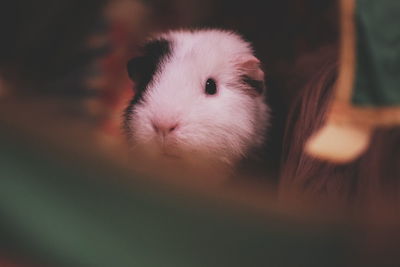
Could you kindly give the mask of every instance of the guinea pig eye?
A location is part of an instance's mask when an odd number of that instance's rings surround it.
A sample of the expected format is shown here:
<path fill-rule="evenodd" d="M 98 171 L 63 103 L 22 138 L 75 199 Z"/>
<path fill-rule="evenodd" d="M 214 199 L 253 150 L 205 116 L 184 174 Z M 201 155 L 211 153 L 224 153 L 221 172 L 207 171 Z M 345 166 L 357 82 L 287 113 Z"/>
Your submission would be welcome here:
<path fill-rule="evenodd" d="M 205 89 L 205 93 L 209 95 L 215 95 L 217 92 L 217 86 L 215 80 L 211 78 L 209 78 L 206 82 Z"/>

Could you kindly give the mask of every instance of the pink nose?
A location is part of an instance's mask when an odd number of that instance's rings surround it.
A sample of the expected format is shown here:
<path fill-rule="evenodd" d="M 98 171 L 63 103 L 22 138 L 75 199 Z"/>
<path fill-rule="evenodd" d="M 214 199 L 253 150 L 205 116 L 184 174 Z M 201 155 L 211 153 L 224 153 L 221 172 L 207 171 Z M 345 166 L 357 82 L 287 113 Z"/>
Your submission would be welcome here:
<path fill-rule="evenodd" d="M 171 123 L 159 121 L 153 121 L 152 124 L 154 131 L 158 134 L 165 136 L 171 133 L 177 129 L 179 125 L 175 122 L 176 123 Z"/>

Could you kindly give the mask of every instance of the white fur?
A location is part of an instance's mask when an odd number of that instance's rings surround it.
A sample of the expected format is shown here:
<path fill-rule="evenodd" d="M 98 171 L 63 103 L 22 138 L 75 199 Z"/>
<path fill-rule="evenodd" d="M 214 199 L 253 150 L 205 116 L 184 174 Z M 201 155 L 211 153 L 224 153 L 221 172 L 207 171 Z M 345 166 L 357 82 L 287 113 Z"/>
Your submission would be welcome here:
<path fill-rule="evenodd" d="M 268 108 L 264 101 L 264 95 L 250 95 L 247 91 L 253 90 L 241 82 L 239 77 L 245 73 L 238 67 L 243 58 L 254 57 L 251 46 L 236 34 L 231 32 L 218 30 L 199 30 L 195 31 L 172 31 L 159 36 L 172 42 L 172 55 L 162 62 L 160 70 L 155 76 L 145 92 L 142 101 L 136 104 L 131 115 L 129 127 L 132 132 L 132 139 L 134 146 L 144 157 L 152 159 L 169 158 L 169 162 L 176 161 L 178 167 L 187 164 L 212 169 L 220 168 L 225 169 L 247 155 L 250 150 L 263 144 L 269 116 Z M 152 121 L 169 125 L 178 123 L 178 127 L 163 140 L 155 131 L 152 125 Z M 216 80 L 218 91 L 216 95 L 206 95 L 204 91 L 206 80 L 211 77 Z"/>

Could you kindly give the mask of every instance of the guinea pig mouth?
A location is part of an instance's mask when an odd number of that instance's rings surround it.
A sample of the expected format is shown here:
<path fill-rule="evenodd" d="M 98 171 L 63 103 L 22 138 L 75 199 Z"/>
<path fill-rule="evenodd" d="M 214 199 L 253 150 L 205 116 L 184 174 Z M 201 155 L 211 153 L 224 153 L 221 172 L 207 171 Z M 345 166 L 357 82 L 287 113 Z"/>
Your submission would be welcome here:
<path fill-rule="evenodd" d="M 170 159 L 180 159 L 181 157 L 179 155 L 170 153 L 170 152 L 163 151 L 162 153 L 162 157 L 163 156 Z"/>
<path fill-rule="evenodd" d="M 176 148 L 176 147 L 169 145 L 163 144 L 160 149 L 160 152 L 163 157 L 171 159 L 177 159 L 181 158 L 179 154 L 179 152 Z"/>
<path fill-rule="evenodd" d="M 169 138 L 156 138 L 155 141 L 156 141 L 156 145 L 158 148 L 158 149 L 162 155 L 173 156 L 177 156 L 179 151 L 177 142 L 173 139 Z"/>

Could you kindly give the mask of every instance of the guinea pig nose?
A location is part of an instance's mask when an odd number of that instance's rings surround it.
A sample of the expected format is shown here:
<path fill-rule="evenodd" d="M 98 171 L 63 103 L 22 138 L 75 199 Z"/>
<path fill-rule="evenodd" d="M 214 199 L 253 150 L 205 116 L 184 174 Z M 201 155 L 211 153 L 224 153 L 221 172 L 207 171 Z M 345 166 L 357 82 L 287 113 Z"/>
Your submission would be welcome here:
<path fill-rule="evenodd" d="M 164 136 L 169 134 L 177 129 L 179 125 L 177 124 L 179 123 L 172 123 L 162 122 L 152 121 L 152 126 L 155 132 Z"/>

